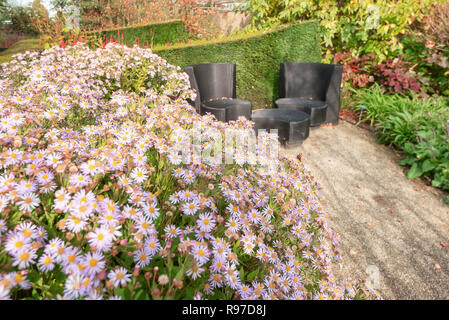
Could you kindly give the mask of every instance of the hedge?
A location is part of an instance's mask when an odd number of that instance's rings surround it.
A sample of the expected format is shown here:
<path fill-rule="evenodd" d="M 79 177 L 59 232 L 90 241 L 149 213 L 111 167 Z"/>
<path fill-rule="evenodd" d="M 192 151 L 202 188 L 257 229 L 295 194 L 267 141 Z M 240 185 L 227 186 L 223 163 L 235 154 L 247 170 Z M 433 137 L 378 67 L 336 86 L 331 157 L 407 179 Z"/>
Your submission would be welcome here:
<path fill-rule="evenodd" d="M 150 45 L 151 43 L 151 37 L 150 30 L 151 28 L 155 35 L 153 43 L 155 45 L 166 45 L 167 43 L 186 42 L 189 38 L 188 32 L 182 21 L 178 20 L 168 21 L 168 22 L 135 26 L 112 29 L 97 31 L 91 31 L 86 33 L 87 37 L 96 36 L 101 38 L 106 37 L 106 39 L 110 39 L 111 34 L 113 39 L 117 39 L 118 33 L 118 29 L 122 35 L 123 33 L 123 39 L 126 44 L 130 46 L 134 45 L 139 38 L 142 45 L 146 43 L 147 40 Z"/>
<path fill-rule="evenodd" d="M 210 42 L 200 41 L 184 44 L 155 48 L 154 52 L 162 57 L 172 64 L 184 67 L 191 64 L 222 62 L 234 62 L 237 66 L 237 94 L 239 98 L 251 101 L 254 109 L 271 107 L 278 96 L 279 69 L 281 62 L 321 62 L 319 26 L 318 21 L 309 21 L 301 23 L 285 26 L 269 31 L 250 36 L 231 37 Z"/>

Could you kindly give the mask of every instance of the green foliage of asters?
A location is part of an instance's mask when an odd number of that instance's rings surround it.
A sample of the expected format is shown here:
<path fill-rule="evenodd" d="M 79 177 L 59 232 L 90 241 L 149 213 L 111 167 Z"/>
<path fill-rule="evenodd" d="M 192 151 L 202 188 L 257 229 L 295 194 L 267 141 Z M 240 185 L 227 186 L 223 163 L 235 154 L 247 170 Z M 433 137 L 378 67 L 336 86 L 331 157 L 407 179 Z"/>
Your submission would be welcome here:
<path fill-rule="evenodd" d="M 87 32 L 86 35 L 90 38 L 96 38 L 101 40 L 105 39 L 109 41 L 112 34 L 113 41 L 118 38 L 118 30 L 123 36 L 123 40 L 120 35 L 119 42 L 123 44 L 125 43 L 129 46 L 134 45 L 140 38 L 140 46 L 144 45 L 148 41 L 149 45 L 165 45 L 169 43 L 186 42 L 190 36 L 182 21 L 178 20 L 174 20 L 168 22 L 127 27 L 105 30 L 91 32 Z M 154 39 L 153 37 L 150 30 L 154 33 Z"/>
<path fill-rule="evenodd" d="M 271 107 L 274 101 L 278 98 L 279 70 L 281 62 L 321 62 L 319 27 L 317 20 L 302 23 L 288 25 L 267 31 L 254 33 L 250 35 L 240 35 L 228 37 L 212 41 L 195 41 L 189 44 L 182 44 L 171 47 L 155 47 L 155 52 L 172 64 L 183 67 L 193 64 L 229 62 L 237 63 L 237 97 L 251 101 L 254 108 L 262 108 Z"/>

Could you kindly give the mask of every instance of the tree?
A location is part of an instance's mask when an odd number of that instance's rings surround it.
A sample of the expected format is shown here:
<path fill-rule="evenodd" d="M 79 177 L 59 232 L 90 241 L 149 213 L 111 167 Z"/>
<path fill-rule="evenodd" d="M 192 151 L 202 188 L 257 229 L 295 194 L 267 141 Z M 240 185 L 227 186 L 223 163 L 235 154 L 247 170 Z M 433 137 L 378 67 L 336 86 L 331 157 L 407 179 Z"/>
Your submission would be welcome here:
<path fill-rule="evenodd" d="M 8 4 L 7 0 L 0 0 L 0 25 L 4 23 L 5 23 L 5 21 L 9 20 L 8 8 Z"/>
<path fill-rule="evenodd" d="M 59 11 L 63 12 L 64 14 L 68 15 L 72 14 L 75 9 L 79 9 L 81 4 L 82 0 L 51 0 L 51 4 L 53 9 L 58 12 Z"/>
<path fill-rule="evenodd" d="M 28 8 L 20 6 L 14 6 L 8 9 L 8 18 L 11 22 L 11 26 L 13 30 L 20 33 L 29 34 L 35 35 L 37 33 L 36 29 L 32 26 L 32 19 L 31 10 Z"/>
<path fill-rule="evenodd" d="M 47 10 L 40 0 L 33 0 L 31 7 L 33 13 L 37 18 L 42 19 L 49 19 L 49 15 Z"/>

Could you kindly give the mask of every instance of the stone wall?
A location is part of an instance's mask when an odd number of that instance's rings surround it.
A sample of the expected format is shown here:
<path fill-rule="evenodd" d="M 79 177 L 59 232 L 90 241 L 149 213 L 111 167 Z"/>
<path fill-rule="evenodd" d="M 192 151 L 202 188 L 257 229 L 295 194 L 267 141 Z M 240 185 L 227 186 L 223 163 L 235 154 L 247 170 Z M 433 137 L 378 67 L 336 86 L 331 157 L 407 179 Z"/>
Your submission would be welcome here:
<path fill-rule="evenodd" d="M 224 12 L 219 12 L 212 18 L 214 23 L 220 28 L 222 33 L 228 35 L 233 31 L 242 29 L 250 23 L 252 18 L 250 14 L 245 12 L 230 12 L 222 11 Z"/>

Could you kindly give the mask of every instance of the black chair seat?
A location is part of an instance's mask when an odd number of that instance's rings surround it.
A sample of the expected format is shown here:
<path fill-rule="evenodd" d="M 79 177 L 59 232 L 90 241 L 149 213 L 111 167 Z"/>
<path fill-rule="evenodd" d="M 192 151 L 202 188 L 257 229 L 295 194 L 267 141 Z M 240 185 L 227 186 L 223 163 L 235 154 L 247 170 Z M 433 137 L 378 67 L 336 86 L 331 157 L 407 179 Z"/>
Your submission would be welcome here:
<path fill-rule="evenodd" d="M 250 102 L 246 100 L 236 99 L 217 99 L 210 101 L 206 101 L 201 104 L 201 114 L 211 113 L 220 121 L 226 122 L 227 121 L 233 121 L 237 120 L 241 116 L 245 116 L 248 121 L 251 117 L 251 113 L 252 107 Z"/>
<path fill-rule="evenodd" d="M 310 115 L 310 126 L 318 126 L 326 121 L 326 112 L 328 107 L 325 101 L 317 100 L 313 100 L 302 98 L 282 98 L 275 101 L 276 106 L 281 109 L 287 109 L 301 111 L 306 113 Z"/>
<path fill-rule="evenodd" d="M 273 129 L 277 129 L 280 142 L 287 147 L 294 147 L 301 143 L 309 136 L 310 118 L 308 114 L 301 111 L 284 109 L 267 109 L 263 110 L 259 110 L 252 113 L 252 120 L 255 124 L 256 133 L 260 129 L 270 130 Z"/>
<path fill-rule="evenodd" d="M 224 122 L 237 120 L 239 117 L 243 116 L 250 120 L 251 114 L 251 102 L 244 100 L 236 99 L 236 65 L 233 63 L 214 63 L 212 64 L 199 64 L 185 67 L 185 71 L 188 75 L 190 80 L 191 88 L 197 92 L 197 96 L 195 101 L 189 101 L 190 104 L 195 107 L 197 111 L 203 115 L 207 113 L 211 113 L 215 116 L 217 120 Z"/>
<path fill-rule="evenodd" d="M 284 100 L 278 100 L 276 103 L 279 108 L 295 109 L 309 113 L 311 116 L 311 125 L 314 126 L 323 123 L 327 123 L 338 124 L 338 120 L 340 107 L 340 92 L 343 66 L 334 64 L 312 63 L 290 62 L 284 62 L 280 64 L 279 98 Z M 322 106 L 324 102 L 327 107 Z"/>

